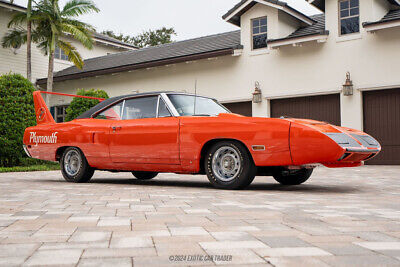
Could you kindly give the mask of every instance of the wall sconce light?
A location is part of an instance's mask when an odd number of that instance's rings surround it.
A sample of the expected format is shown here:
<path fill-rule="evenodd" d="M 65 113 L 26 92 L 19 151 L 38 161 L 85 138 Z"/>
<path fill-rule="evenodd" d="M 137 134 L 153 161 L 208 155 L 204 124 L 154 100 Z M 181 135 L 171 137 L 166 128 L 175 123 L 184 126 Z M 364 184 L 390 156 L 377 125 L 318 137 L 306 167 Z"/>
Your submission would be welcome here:
<path fill-rule="evenodd" d="M 353 94 L 353 85 L 352 81 L 350 77 L 350 72 L 347 72 L 346 75 L 346 80 L 344 85 L 343 83 L 343 87 L 342 91 L 344 96 L 352 96 Z"/>
<path fill-rule="evenodd" d="M 255 103 L 261 103 L 262 101 L 262 93 L 260 87 L 260 85 L 258 81 L 256 81 L 255 84 L 255 90 L 253 94 L 252 102 Z"/>

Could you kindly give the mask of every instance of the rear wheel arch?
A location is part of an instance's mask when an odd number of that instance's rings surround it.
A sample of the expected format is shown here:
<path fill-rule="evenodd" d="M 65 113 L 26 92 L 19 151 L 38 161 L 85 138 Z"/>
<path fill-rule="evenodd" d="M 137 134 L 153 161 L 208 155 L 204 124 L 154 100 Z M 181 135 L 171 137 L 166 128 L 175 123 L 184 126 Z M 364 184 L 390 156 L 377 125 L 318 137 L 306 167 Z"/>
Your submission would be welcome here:
<path fill-rule="evenodd" d="M 240 144 L 246 149 L 249 156 L 252 161 L 254 162 L 254 160 L 247 146 L 241 141 L 237 139 L 229 138 L 215 138 L 217 139 L 212 139 L 206 142 L 202 147 L 200 154 L 200 160 L 199 165 L 200 163 L 200 169 L 199 173 L 201 174 L 205 174 L 204 162 L 206 157 L 206 155 L 210 148 L 214 146 L 213 145 L 219 142 L 225 141 L 229 141 L 236 142 Z"/>
<path fill-rule="evenodd" d="M 57 148 L 55 157 L 56 161 L 60 161 L 62 156 L 64 152 L 67 148 L 72 147 L 70 146 L 64 146 Z"/>

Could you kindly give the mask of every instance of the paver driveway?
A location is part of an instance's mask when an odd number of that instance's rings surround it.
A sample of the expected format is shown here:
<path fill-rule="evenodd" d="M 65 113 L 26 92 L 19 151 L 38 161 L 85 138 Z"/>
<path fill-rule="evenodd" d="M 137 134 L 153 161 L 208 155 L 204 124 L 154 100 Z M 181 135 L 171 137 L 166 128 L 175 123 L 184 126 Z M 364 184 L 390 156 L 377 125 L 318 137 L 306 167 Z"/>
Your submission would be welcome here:
<path fill-rule="evenodd" d="M 97 172 L 89 184 L 73 184 L 64 182 L 59 172 L 14 173 L 0 174 L 0 265 L 41 265 L 46 264 L 93 265 L 136 266 L 153 264 L 160 265 L 268 264 L 278 266 L 341 266 L 345 265 L 400 266 L 400 167 L 367 167 L 347 169 L 334 169 L 318 168 L 310 180 L 304 185 L 291 187 L 278 185 L 271 177 L 257 177 L 251 187 L 242 191 L 225 191 L 213 189 L 205 176 L 182 176 L 171 174 L 162 174 L 152 181 L 136 181 L 129 173 L 113 174 L 105 172 Z"/>

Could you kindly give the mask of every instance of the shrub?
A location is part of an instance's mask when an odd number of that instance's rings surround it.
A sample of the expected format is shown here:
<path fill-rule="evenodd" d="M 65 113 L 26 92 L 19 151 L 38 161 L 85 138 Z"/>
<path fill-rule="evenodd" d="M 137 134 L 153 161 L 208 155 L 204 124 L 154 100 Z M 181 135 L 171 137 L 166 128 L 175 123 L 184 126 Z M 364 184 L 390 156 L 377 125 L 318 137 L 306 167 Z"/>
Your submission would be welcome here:
<path fill-rule="evenodd" d="M 66 116 L 65 121 L 70 121 L 78 117 L 79 115 L 93 107 L 99 103 L 99 101 L 94 99 L 76 98 L 74 98 L 69 106 L 66 111 Z M 108 94 L 105 91 L 101 90 L 97 90 L 91 89 L 86 91 L 83 89 L 79 89 L 77 93 L 77 95 L 88 96 L 102 98 L 109 98 Z"/>
<path fill-rule="evenodd" d="M 32 94 L 35 89 L 32 83 L 19 74 L 13 74 L 9 74 L 0 76 L 0 166 L 5 166 L 5 167 L 18 165 L 25 154 L 23 150 L 23 136 L 25 128 L 35 125 L 36 121 Z"/>

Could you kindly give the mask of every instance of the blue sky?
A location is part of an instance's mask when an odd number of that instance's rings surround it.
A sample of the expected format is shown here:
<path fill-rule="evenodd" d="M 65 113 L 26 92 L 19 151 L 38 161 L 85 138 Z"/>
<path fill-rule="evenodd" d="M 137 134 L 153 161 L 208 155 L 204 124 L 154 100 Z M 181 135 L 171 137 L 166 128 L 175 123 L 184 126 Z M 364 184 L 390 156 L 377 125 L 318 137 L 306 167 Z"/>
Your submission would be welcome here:
<path fill-rule="evenodd" d="M 239 29 L 238 28 L 222 20 L 221 16 L 240 1 L 238 0 L 141 0 L 95 0 L 96 5 L 102 10 L 97 14 L 86 15 L 82 19 L 91 24 L 99 31 L 107 29 L 113 30 L 114 32 L 135 35 L 149 29 L 156 29 L 164 26 L 169 27 L 174 27 L 178 34 L 174 40 L 181 40 Z M 309 15 L 319 12 L 303 0 L 285 0 L 289 5 Z M 26 6 L 27 0 L 15 0 L 16 4 Z M 60 0 L 61 4 L 65 3 L 65 0 Z"/>

